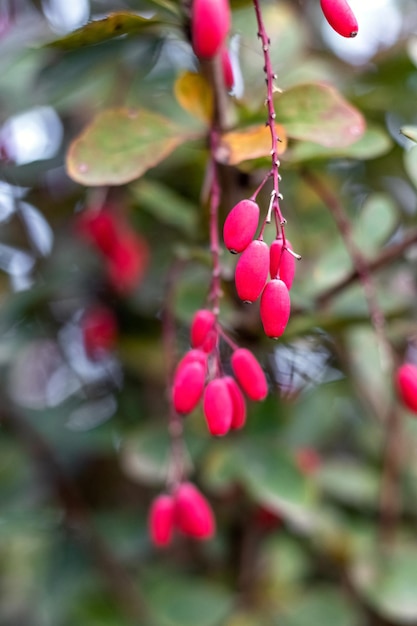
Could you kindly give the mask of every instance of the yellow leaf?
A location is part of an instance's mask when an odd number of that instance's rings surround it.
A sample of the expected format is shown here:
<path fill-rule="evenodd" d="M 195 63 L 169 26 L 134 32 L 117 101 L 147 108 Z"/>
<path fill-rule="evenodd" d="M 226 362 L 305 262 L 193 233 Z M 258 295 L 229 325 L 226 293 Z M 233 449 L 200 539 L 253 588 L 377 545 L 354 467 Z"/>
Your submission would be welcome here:
<path fill-rule="evenodd" d="M 229 132 L 222 135 L 216 154 L 216 158 L 218 162 L 229 165 L 235 165 L 244 161 L 256 159 L 270 156 L 272 147 L 270 129 L 264 125 L 258 125 L 238 131 Z M 279 156 L 285 152 L 287 145 L 287 139 L 284 128 L 278 124 L 275 124 L 276 130 L 279 140 L 277 147 L 277 152 Z"/>
<path fill-rule="evenodd" d="M 202 121 L 209 124 L 213 115 L 213 98 L 211 89 L 207 81 L 199 74 L 187 71 L 185 71 L 177 79 L 174 86 L 174 94 L 181 107 L 189 113 Z"/>

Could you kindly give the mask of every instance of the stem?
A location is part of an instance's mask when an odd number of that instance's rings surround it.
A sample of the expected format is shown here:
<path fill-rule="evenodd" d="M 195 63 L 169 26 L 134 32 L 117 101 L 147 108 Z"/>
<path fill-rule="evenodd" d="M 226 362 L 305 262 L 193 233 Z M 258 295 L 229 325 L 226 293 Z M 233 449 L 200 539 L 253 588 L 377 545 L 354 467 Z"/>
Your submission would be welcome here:
<path fill-rule="evenodd" d="M 286 222 L 282 215 L 279 202 L 282 198 L 279 189 L 279 183 L 280 179 L 279 170 L 280 162 L 278 158 L 278 154 L 277 145 L 280 140 L 277 134 L 275 122 L 276 116 L 273 98 L 274 90 L 274 80 L 277 78 L 273 71 L 269 52 L 270 40 L 266 32 L 261 10 L 260 5 L 260 0 L 253 0 L 258 28 L 258 36 L 261 40 L 264 59 L 264 71 L 266 76 L 267 96 L 266 101 L 268 112 L 268 120 L 266 124 L 269 126 L 271 137 L 271 157 L 272 163 L 270 175 L 273 177 L 273 192 L 271 208 L 277 216 L 285 246 L 285 237 L 284 226 Z M 270 218 L 270 210 L 269 210 L 262 228 L 262 235 L 266 224 Z"/>
<path fill-rule="evenodd" d="M 350 222 L 346 215 L 343 207 L 338 198 L 327 186 L 322 180 L 311 171 L 305 169 L 301 172 L 305 180 L 316 193 L 327 207 L 333 217 L 362 285 L 370 316 L 378 344 L 380 360 L 382 369 L 386 372 L 391 370 L 393 365 L 393 354 L 391 346 L 386 334 L 386 327 L 384 314 L 378 303 L 375 286 L 366 260 L 357 246 L 354 240 Z"/>
<path fill-rule="evenodd" d="M 220 300 L 222 295 L 221 284 L 220 246 L 218 228 L 218 212 L 220 201 L 220 187 L 218 177 L 217 165 L 213 156 L 215 153 L 218 141 L 218 132 L 213 128 L 210 134 L 210 141 L 211 159 L 210 163 L 211 175 L 210 202 L 210 224 L 209 228 L 210 236 L 210 249 L 212 257 L 212 277 L 210 289 L 209 298 L 212 304 L 212 309 L 217 320 L 220 310 Z"/>

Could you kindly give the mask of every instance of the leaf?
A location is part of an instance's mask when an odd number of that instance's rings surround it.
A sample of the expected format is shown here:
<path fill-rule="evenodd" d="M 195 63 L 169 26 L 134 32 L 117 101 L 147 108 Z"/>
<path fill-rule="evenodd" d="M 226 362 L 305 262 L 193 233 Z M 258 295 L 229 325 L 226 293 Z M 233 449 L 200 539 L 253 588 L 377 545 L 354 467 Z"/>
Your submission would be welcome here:
<path fill-rule="evenodd" d="M 347 158 L 364 160 L 376 158 L 386 153 L 391 149 L 393 144 L 387 133 L 378 127 L 374 126 L 368 126 L 361 138 L 348 146 L 342 147 L 326 147 L 316 143 L 305 141 L 301 141 L 294 144 L 285 154 L 285 160 L 295 163 L 308 161 L 315 159 Z"/>
<path fill-rule="evenodd" d="M 235 165 L 245 161 L 270 156 L 271 150 L 271 136 L 269 128 L 264 124 L 251 127 L 238 131 L 232 131 L 222 135 L 216 153 L 216 159 L 221 163 L 229 165 Z M 280 125 L 276 124 L 276 128 L 277 134 L 280 140 L 277 145 L 277 153 L 280 155 L 285 152 L 287 145 L 287 140 L 284 128 Z"/>
<path fill-rule="evenodd" d="M 417 142 L 417 126 L 405 126 L 400 129 L 400 133 L 402 134 L 409 139 L 415 142 Z"/>
<path fill-rule="evenodd" d="M 274 98 L 277 120 L 283 125 L 288 136 L 297 139 L 311 141 L 330 148 L 349 146 L 360 138 L 365 131 L 365 121 L 361 113 L 346 101 L 334 87 L 319 83 L 307 83 L 289 89 Z"/>
<path fill-rule="evenodd" d="M 375 193 L 368 197 L 363 206 L 359 218 L 355 224 L 353 234 L 357 245 L 365 256 L 369 256 L 376 252 L 379 248 L 388 238 L 393 232 L 397 224 L 398 219 L 395 204 L 388 195 L 380 193 Z"/>
<path fill-rule="evenodd" d="M 112 185 L 120 185 L 134 180 L 166 158 L 177 146 L 191 136 L 189 132 L 176 126 L 168 119 L 145 109 L 132 109 L 118 108 L 104 111 L 98 114 L 86 129 L 72 143 L 67 154 L 67 170 L 70 177 L 77 182 L 89 186 Z"/>
<path fill-rule="evenodd" d="M 166 478 L 168 469 L 169 461 L 170 440 L 168 432 L 166 428 L 147 428 L 140 431 L 134 436 L 130 437 L 129 441 L 125 446 L 122 453 L 122 465 L 124 470 L 129 477 L 138 482 L 157 486 L 161 485 Z"/>
<path fill-rule="evenodd" d="M 57 48 L 65 50 L 69 50 L 96 44 L 123 35 L 135 34 L 154 26 L 158 23 L 154 18 L 149 19 L 137 14 L 128 12 L 115 12 L 102 19 L 92 21 L 71 33 L 63 37 L 48 43 L 45 47 Z"/>
<path fill-rule="evenodd" d="M 352 568 L 352 581 L 358 591 L 377 612 L 391 622 L 400 625 L 414 625 L 417 621 L 417 553 L 414 545 L 402 545 L 398 545 L 389 552 L 385 551 L 383 555 L 380 550 L 366 554 L 362 553 Z"/>
<path fill-rule="evenodd" d="M 281 626 L 322 626 L 325 624 L 337 624 L 337 626 L 350 626 L 361 623 L 354 607 L 349 603 L 347 598 L 335 587 L 321 585 L 312 588 L 309 592 L 301 596 L 298 595 L 293 603 L 283 614 L 279 622 Z"/>
<path fill-rule="evenodd" d="M 374 508 L 378 505 L 379 485 L 379 476 L 372 468 L 353 460 L 340 459 L 326 462 L 322 467 L 318 475 L 318 482 L 323 491 L 340 502 L 358 507 Z"/>
<path fill-rule="evenodd" d="M 184 71 L 176 80 L 174 86 L 174 94 L 181 107 L 189 113 L 200 120 L 208 124 L 211 120 L 213 115 L 213 95 L 209 84 L 205 78 L 200 74 L 195 73 L 188 71 Z"/>
<path fill-rule="evenodd" d="M 312 504 L 313 494 L 309 483 L 300 472 L 291 458 L 275 445 L 267 443 L 263 440 L 254 440 L 242 444 L 236 450 L 239 466 L 239 475 L 255 501 L 278 513 L 283 517 L 302 525 L 309 522 L 310 513 L 309 508 Z"/>
<path fill-rule="evenodd" d="M 414 146 L 409 150 L 404 153 L 404 164 L 406 171 L 412 182 L 417 189 L 417 146 Z"/>
<path fill-rule="evenodd" d="M 196 578 L 182 578 L 176 573 L 174 577 L 170 575 L 156 580 L 144 581 L 147 602 L 158 626 L 207 626 L 217 626 L 223 622 L 232 609 L 233 603 L 233 596 L 220 587 L 201 581 Z"/>

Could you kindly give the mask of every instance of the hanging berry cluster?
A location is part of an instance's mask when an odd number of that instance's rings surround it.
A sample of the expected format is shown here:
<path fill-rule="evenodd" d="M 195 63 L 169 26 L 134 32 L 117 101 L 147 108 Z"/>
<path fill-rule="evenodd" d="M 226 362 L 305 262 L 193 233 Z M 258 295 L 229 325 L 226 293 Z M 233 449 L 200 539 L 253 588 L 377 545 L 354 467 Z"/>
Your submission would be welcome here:
<path fill-rule="evenodd" d="M 220 202 L 220 186 L 215 155 L 222 129 L 220 108 L 215 96 L 214 112 L 209 139 L 210 157 L 206 175 L 210 213 L 210 248 L 212 255 L 212 279 L 208 297 L 209 306 L 196 312 L 191 325 L 190 334 L 191 348 L 178 363 L 171 382 L 171 416 L 170 420 L 171 448 L 171 470 L 167 478 L 168 493 L 157 496 L 152 503 L 149 516 L 149 530 L 152 541 L 158 547 L 169 546 L 175 529 L 186 535 L 200 539 L 208 539 L 213 535 L 215 528 L 214 516 L 208 502 L 196 487 L 185 479 L 182 436 L 184 417 L 193 411 L 202 399 L 205 418 L 210 435 L 224 436 L 231 430 L 242 429 L 246 420 L 246 402 L 244 394 L 251 400 L 260 401 L 266 397 L 268 390 L 266 378 L 259 362 L 251 351 L 237 346 L 225 332 L 219 321 L 221 290 L 220 247 L 218 229 L 218 210 Z M 271 167 L 261 184 L 251 198 L 240 201 L 229 213 L 224 224 L 223 237 L 225 245 L 232 253 L 241 254 L 236 267 L 235 282 L 238 295 L 243 301 L 253 303 L 260 297 L 260 317 L 267 337 L 278 338 L 284 333 L 290 314 L 290 291 L 295 274 L 296 254 L 285 235 L 285 221 L 280 208 L 281 201 L 278 150 L 278 138 L 273 96 L 276 90 L 269 52 L 270 42 L 265 30 L 259 0 L 253 0 L 263 52 L 267 91 L 266 102 L 271 140 Z M 231 13 L 228 0 L 192 0 L 190 19 L 191 45 L 198 60 L 213 63 L 214 71 L 221 70 L 223 87 L 230 89 L 233 84 L 233 74 L 226 43 L 231 23 Z M 321 0 L 323 12 L 331 25 L 344 36 L 353 36 L 357 31 L 357 25 L 345 0 Z M 271 201 L 257 237 L 260 218 L 260 208 L 256 201 L 258 193 L 272 179 Z M 225 373 L 220 355 L 220 341 L 225 341 L 231 350 L 230 367 L 233 376 Z M 273 219 L 277 235 L 270 247 L 263 239 L 264 230 Z"/>

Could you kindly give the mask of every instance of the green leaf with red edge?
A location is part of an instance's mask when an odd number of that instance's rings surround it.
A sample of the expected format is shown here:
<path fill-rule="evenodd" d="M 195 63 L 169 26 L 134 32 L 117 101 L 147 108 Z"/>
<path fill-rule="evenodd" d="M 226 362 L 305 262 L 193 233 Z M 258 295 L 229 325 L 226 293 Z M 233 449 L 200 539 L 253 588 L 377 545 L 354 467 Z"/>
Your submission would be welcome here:
<path fill-rule="evenodd" d="M 144 109 L 115 108 L 99 113 L 81 134 L 72 143 L 68 151 L 66 163 L 68 175 L 77 182 L 89 186 L 112 185 L 121 185 L 136 179 L 166 158 L 176 147 L 193 136 L 190 130 L 179 127 L 163 116 Z"/>
<path fill-rule="evenodd" d="M 100 43 L 107 40 L 124 35 L 137 34 L 144 30 L 148 30 L 158 24 L 158 21 L 153 18 L 146 18 L 140 15 L 129 12 L 115 12 L 102 19 L 92 21 L 69 34 L 61 38 L 49 42 L 45 47 L 57 48 L 65 50 L 71 50 Z"/>
<path fill-rule="evenodd" d="M 366 125 L 363 115 L 354 107 L 346 101 L 334 87 L 321 83 L 305 83 L 289 89 L 282 93 L 275 95 L 274 100 L 277 122 L 284 126 L 287 136 L 296 139 L 314 142 L 330 148 L 347 146 L 359 140 L 365 131 Z"/>

